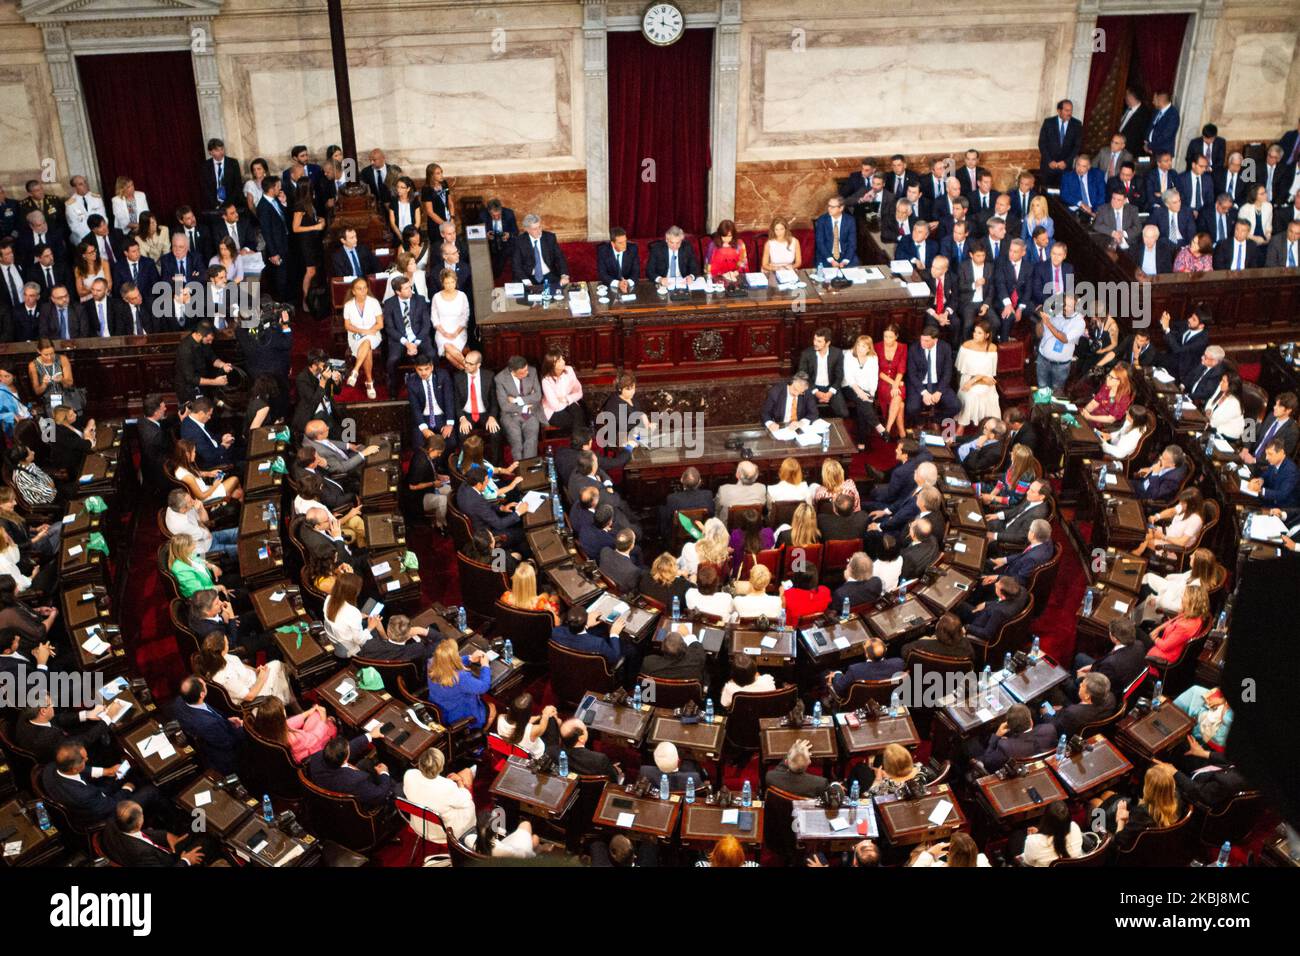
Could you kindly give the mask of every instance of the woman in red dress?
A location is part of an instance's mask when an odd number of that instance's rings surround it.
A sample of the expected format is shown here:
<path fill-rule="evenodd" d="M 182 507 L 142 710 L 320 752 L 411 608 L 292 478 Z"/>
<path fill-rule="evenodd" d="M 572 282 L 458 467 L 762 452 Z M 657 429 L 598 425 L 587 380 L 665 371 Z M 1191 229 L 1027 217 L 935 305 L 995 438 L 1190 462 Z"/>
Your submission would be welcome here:
<path fill-rule="evenodd" d="M 907 346 L 899 340 L 899 327 L 892 323 L 884 329 L 881 341 L 876 346 L 879 369 L 879 381 L 877 391 L 877 401 L 882 414 L 886 419 L 884 427 L 886 439 L 895 432 L 900 439 L 905 435 L 904 407 L 905 397 L 905 377 L 907 362 Z"/>

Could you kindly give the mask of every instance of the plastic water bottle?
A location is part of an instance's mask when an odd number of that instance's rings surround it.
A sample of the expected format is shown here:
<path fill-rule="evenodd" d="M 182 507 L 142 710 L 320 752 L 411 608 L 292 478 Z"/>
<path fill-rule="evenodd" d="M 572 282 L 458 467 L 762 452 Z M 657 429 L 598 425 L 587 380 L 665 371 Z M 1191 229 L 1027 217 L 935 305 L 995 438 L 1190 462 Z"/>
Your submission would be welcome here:
<path fill-rule="evenodd" d="M 564 749 L 559 751 L 557 763 L 557 769 L 559 776 L 564 777 L 568 776 L 569 769 L 567 753 Z"/>
<path fill-rule="evenodd" d="M 1098 473 L 1097 487 L 1099 491 L 1104 490 L 1106 482 L 1107 469 L 1105 465 L 1103 464 Z"/>
<path fill-rule="evenodd" d="M 639 682 L 634 688 L 632 699 L 632 707 L 637 710 L 641 709 L 642 703 L 642 691 Z"/>
<path fill-rule="evenodd" d="M 825 272 L 823 264 L 820 261 L 817 266 L 816 274 L 815 278 L 818 283 L 823 283 L 825 278 Z"/>
<path fill-rule="evenodd" d="M 840 617 L 841 622 L 847 622 L 851 615 L 851 606 L 850 599 L 847 595 L 843 600 Z"/>
<path fill-rule="evenodd" d="M 778 614 L 778 630 L 784 631 L 786 625 L 786 612 L 783 607 Z"/>
<path fill-rule="evenodd" d="M 513 647 L 512 642 L 508 637 L 503 644 L 501 657 L 504 663 L 508 665 L 512 663 L 513 659 Z"/>
<path fill-rule="evenodd" d="M 1153 710 L 1158 710 L 1161 705 L 1160 697 L 1163 690 L 1163 682 L 1158 679 L 1155 682 L 1154 690 L 1152 695 L 1151 706 Z"/>
<path fill-rule="evenodd" d="M 685 802 L 692 805 L 695 801 L 695 785 L 693 775 L 688 775 L 687 780 L 685 794 Z"/>
<path fill-rule="evenodd" d="M 1031 653 L 1032 657 L 1037 658 L 1041 656 L 1041 644 L 1039 636 L 1035 635 L 1032 640 Z"/>
<path fill-rule="evenodd" d="M 549 446 L 546 451 L 546 461 L 547 473 L 553 485 L 556 480 L 556 469 L 553 448 Z"/>
<path fill-rule="evenodd" d="M 674 622 L 681 620 L 681 613 L 680 600 L 678 596 L 674 595 L 672 599 L 671 615 Z"/>
<path fill-rule="evenodd" d="M 898 717 L 901 713 L 901 690 L 896 688 L 891 694 L 889 706 L 889 717 Z"/>
<path fill-rule="evenodd" d="M 812 723 L 814 727 L 818 727 L 821 725 L 822 715 L 822 706 L 820 701 L 815 701 L 812 714 Z"/>
<path fill-rule="evenodd" d="M 1226 632 L 1228 613 L 1225 607 L 1221 612 L 1219 616 L 1216 629 L 1220 632 Z"/>
<path fill-rule="evenodd" d="M 552 496 L 553 513 L 557 524 L 562 528 L 564 524 L 564 513 L 562 501 L 558 494 Z"/>
<path fill-rule="evenodd" d="M 904 587 L 899 586 L 897 590 L 897 596 L 896 603 L 901 606 L 906 602 L 907 595 Z"/>
<path fill-rule="evenodd" d="M 264 821 L 269 824 L 273 822 L 274 818 L 274 814 L 271 799 L 268 794 L 264 794 L 262 800 L 262 812 Z"/>
<path fill-rule="evenodd" d="M 855 778 L 852 783 L 849 794 L 849 801 L 850 805 L 855 806 L 859 803 L 860 797 L 860 782 Z"/>
<path fill-rule="evenodd" d="M 752 787 L 749 781 L 747 779 L 743 785 L 741 799 L 742 806 L 747 808 L 752 805 Z"/>
<path fill-rule="evenodd" d="M 1004 672 L 1009 674 L 1011 671 L 1012 655 L 1009 651 L 1004 654 L 1003 669 Z"/>
<path fill-rule="evenodd" d="M 830 433 L 828 429 L 822 434 L 821 443 L 821 449 L 823 453 L 828 453 L 830 446 Z"/>
<path fill-rule="evenodd" d="M 457 627 L 462 633 L 466 633 L 468 630 L 466 610 L 464 606 L 458 607 L 457 618 Z"/>
<path fill-rule="evenodd" d="M 48 831 L 51 827 L 51 821 L 47 810 L 42 800 L 35 803 L 35 812 L 39 829 L 43 831 Z"/>
<path fill-rule="evenodd" d="M 706 699 L 703 718 L 705 723 L 712 724 L 714 719 L 714 705 L 711 697 Z"/>
<path fill-rule="evenodd" d="M 1224 841 L 1220 849 L 1215 866 L 1222 868 L 1228 865 L 1231 847 L 1230 841 Z"/>
<path fill-rule="evenodd" d="M 270 523 L 274 524 L 278 522 L 278 512 L 275 504 L 273 501 L 268 503 L 268 507 L 270 518 Z"/>
<path fill-rule="evenodd" d="M 666 801 L 670 799 L 670 792 L 669 779 L 667 774 L 661 774 L 659 786 L 659 799 Z"/>
<path fill-rule="evenodd" d="M 1175 399 L 1175 421 L 1181 421 L 1183 416 L 1183 396 L 1180 392 Z"/>
<path fill-rule="evenodd" d="M 1062 761 L 1065 759 L 1067 752 L 1067 737 L 1065 734 L 1061 734 L 1058 740 L 1056 751 L 1056 757 L 1058 761 Z"/>
<path fill-rule="evenodd" d="M 1094 592 L 1092 588 L 1088 588 L 1085 592 L 1085 596 L 1083 606 L 1083 614 L 1086 618 L 1092 614 L 1094 603 Z"/>

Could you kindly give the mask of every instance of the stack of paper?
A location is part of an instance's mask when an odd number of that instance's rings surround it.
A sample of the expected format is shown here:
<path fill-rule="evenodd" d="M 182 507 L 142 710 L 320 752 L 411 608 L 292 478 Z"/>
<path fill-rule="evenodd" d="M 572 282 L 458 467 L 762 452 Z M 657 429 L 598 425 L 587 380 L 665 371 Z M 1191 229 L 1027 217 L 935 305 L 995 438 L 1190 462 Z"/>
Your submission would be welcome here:
<path fill-rule="evenodd" d="M 891 274 L 899 276 L 910 276 L 913 271 L 913 266 L 911 262 L 907 260 L 893 260 L 890 264 Z"/>
<path fill-rule="evenodd" d="M 549 494 L 536 491 L 530 491 L 523 496 L 522 503 L 526 505 L 529 512 L 536 512 L 549 498 Z"/>
<path fill-rule="evenodd" d="M 746 283 L 752 288 L 764 288 L 768 286 L 768 281 L 766 275 L 761 272 L 751 272 L 745 274 Z"/>
<path fill-rule="evenodd" d="M 776 270 L 776 277 L 779 284 L 783 286 L 793 284 L 797 284 L 799 280 L 798 273 L 792 269 L 786 268 Z"/>

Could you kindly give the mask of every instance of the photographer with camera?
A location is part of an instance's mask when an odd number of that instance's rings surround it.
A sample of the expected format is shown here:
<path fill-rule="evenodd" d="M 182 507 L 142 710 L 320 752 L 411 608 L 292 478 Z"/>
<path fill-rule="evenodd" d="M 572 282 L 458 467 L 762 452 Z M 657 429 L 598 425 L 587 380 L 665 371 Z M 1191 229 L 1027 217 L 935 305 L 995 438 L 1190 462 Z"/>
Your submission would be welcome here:
<path fill-rule="evenodd" d="M 290 305 L 272 300 L 269 296 L 263 296 L 257 321 L 247 319 L 236 324 L 236 339 L 244 359 L 244 365 L 250 380 L 266 375 L 274 378 L 280 386 L 283 394 L 287 392 L 293 343 L 292 312 Z M 283 417 L 287 411 L 287 393 L 273 410 L 273 417 Z"/>
<path fill-rule="evenodd" d="M 233 364 L 218 359 L 212 347 L 215 336 L 215 328 L 210 320 L 202 319 L 182 338 L 177 348 L 176 363 L 176 389 L 179 402 L 184 403 L 196 398 L 205 397 L 212 388 L 224 388 L 229 382 L 228 376 L 234 369 Z"/>
<path fill-rule="evenodd" d="M 292 431 L 299 437 L 303 434 L 308 423 L 315 418 L 325 422 L 330 436 L 336 438 L 341 437 L 341 428 L 335 413 L 334 397 L 340 387 L 342 379 L 341 367 L 343 363 L 333 363 L 324 350 L 314 349 L 307 354 L 307 366 L 299 372 L 295 380 L 297 399 L 291 422 Z"/>

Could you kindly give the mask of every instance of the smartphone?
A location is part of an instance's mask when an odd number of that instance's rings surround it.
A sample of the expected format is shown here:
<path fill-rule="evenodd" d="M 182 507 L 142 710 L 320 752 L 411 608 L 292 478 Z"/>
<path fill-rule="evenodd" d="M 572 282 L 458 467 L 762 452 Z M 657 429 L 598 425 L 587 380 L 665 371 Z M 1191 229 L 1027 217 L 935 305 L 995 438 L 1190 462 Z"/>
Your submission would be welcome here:
<path fill-rule="evenodd" d="M 612 807 L 618 810 L 627 811 L 633 810 L 635 806 L 634 802 L 630 799 L 623 797 L 614 797 L 610 802 Z"/>
<path fill-rule="evenodd" d="M 395 725 L 391 720 L 381 725 L 380 730 L 382 735 L 386 736 L 394 729 Z"/>
<path fill-rule="evenodd" d="M 1043 798 L 1035 786 L 1029 786 L 1026 791 L 1031 800 L 1036 804 L 1043 803 Z"/>
<path fill-rule="evenodd" d="M 267 846 L 269 840 L 265 830 L 257 830 L 250 838 L 248 842 L 248 847 L 250 851 L 257 853 Z"/>
<path fill-rule="evenodd" d="M 392 742 L 394 746 L 400 746 L 411 737 L 410 731 L 402 730 L 393 740 Z"/>
<path fill-rule="evenodd" d="M 361 608 L 362 615 L 367 618 L 375 616 L 381 615 L 384 609 L 384 605 L 370 597 Z"/>

